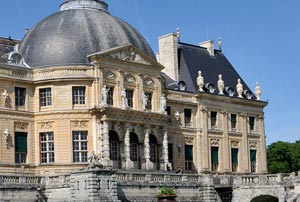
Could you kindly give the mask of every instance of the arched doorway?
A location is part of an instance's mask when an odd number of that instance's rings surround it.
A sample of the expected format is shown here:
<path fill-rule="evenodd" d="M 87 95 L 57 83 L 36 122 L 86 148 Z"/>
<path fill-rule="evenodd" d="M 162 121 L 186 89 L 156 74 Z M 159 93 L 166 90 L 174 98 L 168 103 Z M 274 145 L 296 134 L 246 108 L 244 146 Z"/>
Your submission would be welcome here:
<path fill-rule="evenodd" d="M 112 130 L 110 131 L 109 132 L 109 140 L 110 154 L 110 158 L 113 162 L 113 167 L 116 168 L 121 168 L 120 153 L 120 146 L 118 133 Z"/>
<path fill-rule="evenodd" d="M 150 160 L 153 164 L 153 168 L 157 168 L 155 169 L 159 170 L 159 161 L 158 146 L 157 137 L 156 139 L 155 135 L 151 134 L 149 136 L 150 152 Z"/>
<path fill-rule="evenodd" d="M 137 135 L 133 132 L 131 132 L 130 135 L 130 159 L 133 163 L 134 165 L 134 169 L 139 169 L 141 168 L 140 163 L 140 155 L 139 140 Z"/>
<path fill-rule="evenodd" d="M 279 202 L 279 199 L 273 196 L 267 195 L 262 195 L 258 196 L 252 199 L 250 202 Z"/>

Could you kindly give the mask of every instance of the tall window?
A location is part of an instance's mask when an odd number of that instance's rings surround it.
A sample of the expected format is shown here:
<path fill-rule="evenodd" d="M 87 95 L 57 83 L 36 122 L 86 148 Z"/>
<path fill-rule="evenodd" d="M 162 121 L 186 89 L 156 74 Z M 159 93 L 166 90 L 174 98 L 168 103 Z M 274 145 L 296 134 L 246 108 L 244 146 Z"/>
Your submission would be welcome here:
<path fill-rule="evenodd" d="M 184 109 L 185 124 L 186 127 L 191 126 L 191 120 L 192 110 L 190 109 Z"/>
<path fill-rule="evenodd" d="M 230 116 L 231 126 L 231 130 L 234 131 L 236 130 L 237 122 L 237 118 L 236 120 L 237 116 L 236 114 L 231 114 Z"/>
<path fill-rule="evenodd" d="M 44 88 L 39 90 L 40 98 L 40 105 L 41 107 L 46 106 L 51 106 L 52 104 L 52 99 L 51 88 Z"/>
<path fill-rule="evenodd" d="M 157 140 L 155 136 L 151 134 L 150 134 L 149 138 L 150 148 L 150 161 L 156 163 L 158 162 L 158 154 L 157 149 L 158 151 L 157 146 Z"/>
<path fill-rule="evenodd" d="M 40 147 L 41 163 L 53 163 L 55 159 L 54 158 L 54 137 L 53 132 L 47 132 L 45 133 L 40 133 Z"/>
<path fill-rule="evenodd" d="M 231 156 L 232 168 L 232 172 L 237 172 L 238 170 L 238 149 L 236 148 L 232 148 L 231 151 Z"/>
<path fill-rule="evenodd" d="M 253 131 L 254 130 L 255 122 L 255 117 L 250 116 L 249 119 L 249 127 L 250 131 Z"/>
<path fill-rule="evenodd" d="M 84 86 L 80 86 L 78 87 L 72 87 L 72 93 L 73 105 L 84 105 L 85 103 L 86 91 L 86 87 Z"/>
<path fill-rule="evenodd" d="M 128 107 L 131 107 L 132 109 L 133 105 L 133 90 L 130 90 L 126 89 L 126 95 L 128 103 Z"/>
<path fill-rule="evenodd" d="M 139 159 L 139 149 L 138 138 L 136 134 L 134 133 L 130 133 L 130 159 L 133 161 L 138 161 Z"/>
<path fill-rule="evenodd" d="M 119 141 L 118 134 L 114 131 L 109 131 L 109 135 L 110 149 L 110 159 L 114 161 L 118 161 L 119 159 Z"/>
<path fill-rule="evenodd" d="M 217 127 L 217 112 L 213 111 L 211 111 L 211 118 L 210 116 L 211 122 L 211 128 L 213 129 Z"/>
<path fill-rule="evenodd" d="M 211 147 L 211 165 L 212 171 L 218 171 L 218 167 L 219 159 L 218 152 L 219 148 L 217 147 Z"/>
<path fill-rule="evenodd" d="M 167 110 L 167 115 L 169 115 L 170 117 L 171 113 L 171 106 L 167 106 L 166 112 Z"/>
<path fill-rule="evenodd" d="M 173 161 L 173 144 L 168 144 L 168 159 L 171 164 Z"/>
<path fill-rule="evenodd" d="M 251 173 L 255 173 L 256 171 L 256 150 L 250 150 L 250 161 L 251 169 Z"/>
<path fill-rule="evenodd" d="M 152 93 L 150 93 L 146 92 L 145 94 L 148 98 L 146 105 L 146 109 L 148 110 L 152 110 Z"/>
<path fill-rule="evenodd" d="M 15 134 L 15 163 L 26 163 L 27 151 L 27 133 L 17 132 Z"/>
<path fill-rule="evenodd" d="M 107 103 L 108 105 L 112 105 L 115 103 L 113 101 L 114 87 L 109 87 L 109 90 L 107 94 Z"/>
<path fill-rule="evenodd" d="M 87 136 L 88 138 L 88 134 L 87 131 L 73 131 L 73 162 L 87 162 L 88 151 L 87 147 L 88 141 Z"/>
<path fill-rule="evenodd" d="M 25 105 L 26 95 L 26 88 L 15 87 L 15 105 L 18 106 L 23 106 Z"/>
<path fill-rule="evenodd" d="M 185 170 L 192 170 L 193 168 L 193 146 L 191 145 L 185 145 Z"/>

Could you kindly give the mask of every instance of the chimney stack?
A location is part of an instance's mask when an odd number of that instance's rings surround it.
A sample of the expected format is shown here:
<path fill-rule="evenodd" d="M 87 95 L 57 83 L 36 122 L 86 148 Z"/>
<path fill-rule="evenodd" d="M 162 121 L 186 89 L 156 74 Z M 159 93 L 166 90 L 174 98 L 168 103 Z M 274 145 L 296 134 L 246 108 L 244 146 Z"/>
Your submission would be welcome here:
<path fill-rule="evenodd" d="M 206 40 L 208 41 L 200 42 L 199 45 L 201 47 L 206 48 L 211 56 L 214 56 L 214 41 L 212 40 Z"/>

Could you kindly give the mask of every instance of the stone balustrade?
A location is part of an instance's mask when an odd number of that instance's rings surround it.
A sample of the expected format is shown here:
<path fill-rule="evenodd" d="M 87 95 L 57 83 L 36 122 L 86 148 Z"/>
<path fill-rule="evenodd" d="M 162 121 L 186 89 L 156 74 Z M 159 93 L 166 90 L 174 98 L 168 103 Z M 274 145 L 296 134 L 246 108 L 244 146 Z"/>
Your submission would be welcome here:
<path fill-rule="evenodd" d="M 5 175 L 1 175 L 0 178 L 0 185 L 7 184 L 5 185 L 22 184 L 35 185 L 39 185 L 43 184 L 43 178 L 38 176 L 23 176 Z"/>

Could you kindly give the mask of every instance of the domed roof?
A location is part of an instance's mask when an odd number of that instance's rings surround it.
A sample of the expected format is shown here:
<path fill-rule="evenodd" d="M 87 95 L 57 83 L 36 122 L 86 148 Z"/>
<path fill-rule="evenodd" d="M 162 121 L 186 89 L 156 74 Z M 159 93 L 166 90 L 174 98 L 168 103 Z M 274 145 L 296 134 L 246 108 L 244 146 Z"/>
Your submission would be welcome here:
<path fill-rule="evenodd" d="M 139 49 L 154 59 L 155 59 L 155 55 L 146 40 L 132 26 L 120 19 L 109 14 L 105 9 L 101 8 L 97 9 L 87 8 L 86 5 L 81 7 L 77 5 L 73 6 L 74 2 L 81 2 L 79 1 L 69 0 L 61 5 L 62 10 L 49 16 L 36 25 L 26 36 L 23 40 L 20 46 L 20 52 L 23 56 L 26 62 L 30 67 L 35 68 L 60 65 L 81 65 L 90 64 L 90 62 L 86 56 L 93 53 L 108 50 L 117 47 L 131 44 Z M 69 2 L 73 3 L 68 6 Z M 99 3 L 98 1 L 94 0 L 95 2 Z"/>

